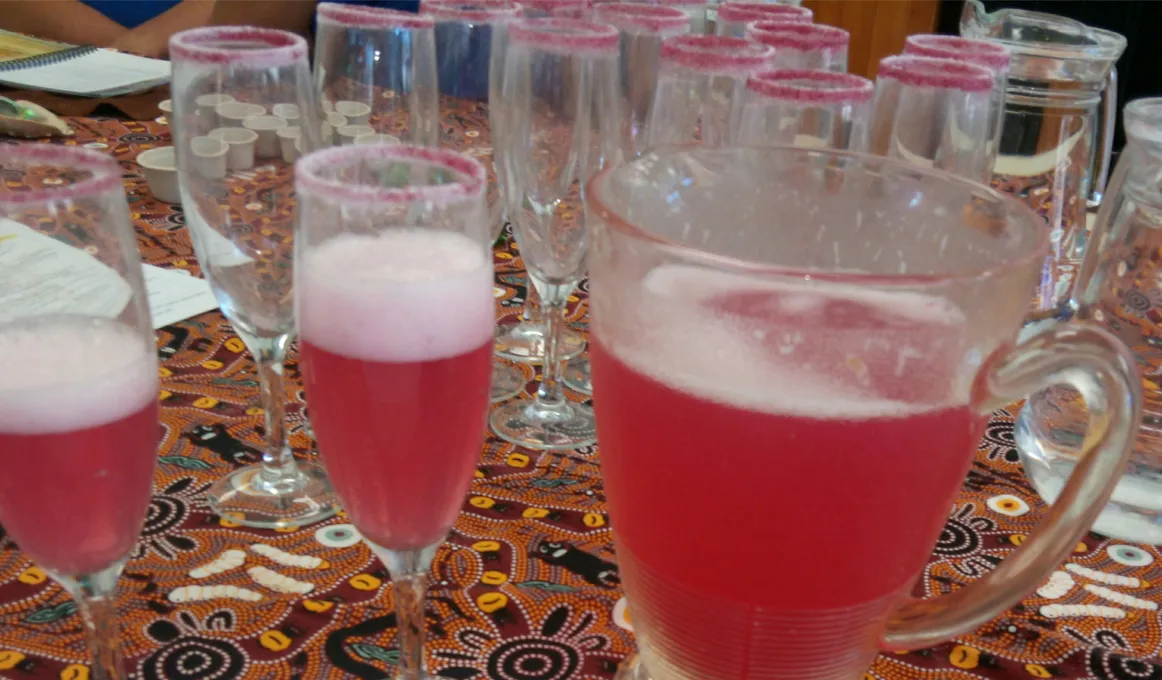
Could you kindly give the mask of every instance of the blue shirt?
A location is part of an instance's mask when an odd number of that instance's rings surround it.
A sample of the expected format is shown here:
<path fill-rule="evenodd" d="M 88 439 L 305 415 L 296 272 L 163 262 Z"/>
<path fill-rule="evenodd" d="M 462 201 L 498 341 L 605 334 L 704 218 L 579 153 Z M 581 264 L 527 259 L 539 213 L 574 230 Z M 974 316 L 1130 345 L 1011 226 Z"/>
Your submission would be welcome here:
<path fill-rule="evenodd" d="M 105 16 L 128 29 L 134 28 L 152 19 L 179 4 L 180 0 L 81 0 L 84 4 L 100 12 Z"/>

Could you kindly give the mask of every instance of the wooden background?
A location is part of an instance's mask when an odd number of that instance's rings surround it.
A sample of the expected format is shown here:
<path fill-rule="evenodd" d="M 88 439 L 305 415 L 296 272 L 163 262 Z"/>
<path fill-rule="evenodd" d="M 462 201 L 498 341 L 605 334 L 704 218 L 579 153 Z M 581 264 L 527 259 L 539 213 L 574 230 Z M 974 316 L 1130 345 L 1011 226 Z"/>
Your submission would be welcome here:
<path fill-rule="evenodd" d="M 849 72 L 874 79 L 879 60 L 886 56 L 902 52 L 906 36 L 917 33 L 932 33 L 936 28 L 940 0 L 804 0 L 803 5 L 814 12 L 815 22 L 840 27 L 850 32 Z"/>

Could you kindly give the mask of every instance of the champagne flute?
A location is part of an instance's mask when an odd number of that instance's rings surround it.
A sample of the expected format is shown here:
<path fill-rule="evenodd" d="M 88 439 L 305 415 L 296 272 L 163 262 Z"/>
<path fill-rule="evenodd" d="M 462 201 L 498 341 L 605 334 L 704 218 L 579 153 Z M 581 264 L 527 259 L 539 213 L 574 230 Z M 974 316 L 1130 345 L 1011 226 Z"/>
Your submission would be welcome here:
<path fill-rule="evenodd" d="M 736 0 L 728 0 L 718 5 L 715 35 L 743 38 L 746 27 L 753 22 L 767 20 L 787 22 L 812 23 L 814 13 L 808 8 L 764 2 L 752 2 Z"/>
<path fill-rule="evenodd" d="M 424 601 L 428 571 L 435 552 L 455 520 L 474 473 L 487 421 L 492 341 L 495 323 L 491 237 L 485 200 L 486 172 L 478 162 L 458 153 L 415 146 L 376 145 L 333 148 L 305 156 L 298 165 L 296 186 L 301 202 L 297 292 L 304 381 L 320 451 L 353 524 L 392 574 L 400 656 L 398 678 L 411 680 L 423 677 Z M 399 324 L 402 317 L 417 323 Z"/>
<path fill-rule="evenodd" d="M 558 336 L 568 298 L 584 271 L 587 241 L 583 183 L 617 153 L 620 116 L 618 45 L 620 33 L 611 26 L 570 19 L 529 19 L 510 26 L 499 114 L 505 137 L 500 171 L 512 198 L 510 202 L 530 278 L 539 291 L 549 317 L 542 378 L 535 398 L 507 402 L 494 410 L 490 421 L 495 432 L 509 442 L 537 449 L 568 449 L 593 444 L 596 438 L 591 407 L 567 400 L 562 386 Z"/>
<path fill-rule="evenodd" d="M 224 312 L 256 360 L 264 418 L 265 449 L 261 463 L 240 468 L 218 481 L 208 492 L 208 501 L 215 512 L 247 526 L 270 528 L 300 526 L 328 518 L 338 511 L 337 501 L 320 463 L 295 460 L 286 440 L 283 360 L 294 329 L 292 289 L 295 209 L 292 168 L 278 135 L 289 127 L 285 120 L 270 113 L 293 106 L 299 117 L 299 133 L 294 148 L 309 150 L 320 145 L 320 114 L 307 66 L 307 44 L 301 37 L 282 31 L 244 27 L 211 27 L 177 33 L 169 42 L 173 69 L 173 133 L 183 205 L 198 260 Z M 256 165 L 231 163 L 227 132 L 235 126 L 251 130 Z M 210 111 L 196 102 L 207 95 L 229 95 L 231 100 Z"/>
<path fill-rule="evenodd" d="M 6 471 L 0 477 L 0 520 L 12 539 L 71 594 L 82 616 L 92 660 L 89 677 L 102 680 L 124 678 L 115 600 L 117 580 L 142 528 L 150 501 L 158 440 L 158 379 L 157 354 L 140 261 L 117 161 L 106 155 L 81 148 L 25 144 L 0 147 L 0 261 L 0 446 Z"/>

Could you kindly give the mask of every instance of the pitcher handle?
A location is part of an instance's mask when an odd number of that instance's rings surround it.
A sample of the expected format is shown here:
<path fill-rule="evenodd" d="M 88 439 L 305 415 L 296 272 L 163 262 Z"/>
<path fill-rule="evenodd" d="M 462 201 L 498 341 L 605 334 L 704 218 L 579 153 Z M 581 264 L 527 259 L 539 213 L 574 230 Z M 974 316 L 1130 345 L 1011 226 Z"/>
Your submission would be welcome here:
<path fill-rule="evenodd" d="M 1102 137 L 1100 153 L 1095 159 L 1096 168 L 1090 189 L 1090 195 L 1087 200 L 1087 206 L 1092 209 L 1100 204 L 1106 192 L 1106 185 L 1111 167 L 1113 144 L 1117 118 L 1117 70 L 1115 65 L 1110 71 L 1102 93 Z"/>
<path fill-rule="evenodd" d="M 1053 385 L 1070 385 L 1082 394 L 1089 412 L 1089 424 L 1082 457 L 1061 494 L 1047 512 L 1044 520 L 1017 550 L 983 578 L 952 593 L 928 600 L 909 599 L 890 619 L 880 647 L 886 651 L 925 648 L 974 630 L 1008 609 L 1047 578 L 1072 551 L 1080 535 L 1090 527 L 1104 507 L 1124 469 L 1141 416 L 1141 389 L 1132 354 L 1118 339 L 1096 325 L 1080 322 L 1051 325 L 1017 346 L 994 355 L 981 370 L 974 385 L 973 403 L 986 413 Z"/>

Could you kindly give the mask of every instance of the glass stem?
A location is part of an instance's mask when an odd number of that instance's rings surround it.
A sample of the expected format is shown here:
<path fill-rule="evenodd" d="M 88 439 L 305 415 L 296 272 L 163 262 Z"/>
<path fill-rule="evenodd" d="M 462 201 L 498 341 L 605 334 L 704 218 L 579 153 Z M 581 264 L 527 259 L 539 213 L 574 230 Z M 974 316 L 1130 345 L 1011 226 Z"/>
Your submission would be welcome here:
<path fill-rule="evenodd" d="M 398 680 L 419 680 L 425 676 L 424 650 L 425 642 L 425 603 L 428 571 L 436 550 L 440 543 L 417 550 L 388 550 L 372 546 L 391 574 L 397 621 L 397 639 L 400 652 L 396 676 Z"/>
<path fill-rule="evenodd" d="M 123 673 L 124 664 L 120 648 L 120 640 L 116 604 L 116 585 L 124 563 L 120 562 L 100 572 L 78 577 L 56 577 L 76 603 L 84 623 L 87 641 L 92 661 L 89 677 L 93 680 L 120 680 L 125 677 Z"/>
<path fill-rule="evenodd" d="M 265 440 L 262 463 L 264 481 L 270 484 L 285 483 L 296 476 L 297 468 L 293 455 L 287 444 L 285 426 L 285 408 L 286 396 L 283 377 L 285 356 L 290 337 L 286 334 L 270 336 L 254 336 L 241 334 L 254 356 L 260 385 L 260 399 L 264 414 Z"/>
<path fill-rule="evenodd" d="M 563 407 L 565 399 L 562 379 L 563 367 L 560 357 L 560 340 L 568 296 L 573 286 L 538 282 L 541 294 L 543 315 L 546 323 L 545 328 L 544 359 L 542 369 L 542 377 L 537 391 L 536 400 L 538 406 L 552 408 Z"/>

